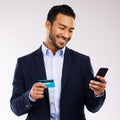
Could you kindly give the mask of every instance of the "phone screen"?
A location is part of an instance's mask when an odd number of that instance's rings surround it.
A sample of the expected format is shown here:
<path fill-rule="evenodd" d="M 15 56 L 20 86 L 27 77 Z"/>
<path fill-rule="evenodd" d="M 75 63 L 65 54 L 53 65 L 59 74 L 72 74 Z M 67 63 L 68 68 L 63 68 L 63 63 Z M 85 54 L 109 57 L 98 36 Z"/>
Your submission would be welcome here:
<path fill-rule="evenodd" d="M 108 70 L 108 68 L 100 68 L 97 73 L 95 77 L 95 81 L 99 81 L 99 78 L 98 80 L 96 76 L 98 75 L 104 77 L 105 77 L 106 74 Z"/>

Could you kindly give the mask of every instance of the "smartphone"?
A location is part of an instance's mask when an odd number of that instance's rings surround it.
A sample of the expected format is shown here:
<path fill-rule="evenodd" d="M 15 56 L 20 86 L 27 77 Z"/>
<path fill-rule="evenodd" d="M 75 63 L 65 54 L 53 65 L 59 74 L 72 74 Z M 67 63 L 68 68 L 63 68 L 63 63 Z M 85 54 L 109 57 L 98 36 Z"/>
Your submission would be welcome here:
<path fill-rule="evenodd" d="M 108 70 L 108 68 L 100 68 L 97 73 L 95 77 L 95 81 L 99 81 L 100 82 L 99 78 L 98 80 L 96 76 L 98 75 L 104 77 L 105 77 L 106 74 Z"/>

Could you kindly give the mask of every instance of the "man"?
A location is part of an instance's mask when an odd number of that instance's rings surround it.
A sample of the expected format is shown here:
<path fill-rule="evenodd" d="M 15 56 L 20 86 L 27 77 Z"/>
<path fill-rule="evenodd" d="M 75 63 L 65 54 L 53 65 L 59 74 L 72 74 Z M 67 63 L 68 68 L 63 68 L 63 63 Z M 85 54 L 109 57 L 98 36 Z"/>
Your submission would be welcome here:
<path fill-rule="evenodd" d="M 47 32 L 46 39 L 39 49 L 32 53 L 18 59 L 14 77 L 13 86 L 13 91 L 10 103 L 11 103 L 11 108 L 14 113 L 19 116 L 28 113 L 26 120 L 85 120 L 84 110 L 84 106 L 86 106 L 88 110 L 92 112 L 96 112 L 100 109 L 104 102 L 105 98 L 105 94 L 106 80 L 102 77 L 98 75 L 99 82 L 93 81 L 94 77 L 89 57 L 87 56 L 72 50 L 65 46 L 70 40 L 73 34 L 75 18 L 75 14 L 71 7 L 67 5 L 60 5 L 52 7 L 48 14 L 47 19 L 45 24 Z M 53 78 L 56 87 L 49 88 L 43 83 L 39 80 L 48 80 Z"/>

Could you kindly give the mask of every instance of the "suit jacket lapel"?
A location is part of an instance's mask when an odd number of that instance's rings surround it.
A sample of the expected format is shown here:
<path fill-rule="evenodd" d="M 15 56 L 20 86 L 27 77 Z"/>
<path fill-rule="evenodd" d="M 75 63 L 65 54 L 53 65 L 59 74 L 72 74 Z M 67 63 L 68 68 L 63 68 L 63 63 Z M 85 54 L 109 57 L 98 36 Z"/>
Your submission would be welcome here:
<path fill-rule="evenodd" d="M 44 63 L 42 51 L 40 46 L 40 49 L 36 51 L 35 58 L 35 63 L 38 73 L 39 79 L 46 79 L 46 75 Z"/>
<path fill-rule="evenodd" d="M 46 80 L 47 79 L 46 75 L 44 62 L 43 55 L 41 48 L 40 46 L 40 49 L 36 51 L 35 56 L 35 62 L 38 73 L 39 79 L 43 79 Z M 49 97 L 48 93 L 48 89 L 46 89 L 44 93 L 45 93 L 46 97 L 47 98 Z M 46 99 L 48 100 L 50 99 L 48 99 Z"/>
<path fill-rule="evenodd" d="M 64 59 L 63 67 L 62 76 L 62 81 L 61 85 L 62 83 L 61 88 L 61 92 L 62 92 L 65 86 L 67 79 L 67 78 L 69 74 L 69 70 L 71 69 L 72 61 L 73 57 L 71 52 L 67 47 L 66 49 Z"/>

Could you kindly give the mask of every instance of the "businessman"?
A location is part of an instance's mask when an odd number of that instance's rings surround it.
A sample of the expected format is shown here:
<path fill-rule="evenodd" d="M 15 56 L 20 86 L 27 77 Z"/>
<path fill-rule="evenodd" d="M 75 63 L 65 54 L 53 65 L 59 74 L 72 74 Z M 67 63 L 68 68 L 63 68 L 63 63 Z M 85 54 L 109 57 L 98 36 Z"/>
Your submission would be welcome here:
<path fill-rule="evenodd" d="M 52 7 L 48 13 L 46 23 L 45 21 L 46 33 L 46 38 L 40 48 L 28 55 L 18 58 L 14 76 L 13 85 L 13 90 L 12 95 L 10 101 L 12 110 L 15 114 L 19 116 L 28 113 L 26 120 L 86 120 L 84 112 L 84 106 L 91 112 L 97 112 L 102 106 L 104 102 L 105 98 L 105 94 L 106 82 L 105 77 L 97 76 L 100 82 L 94 81 L 94 77 L 92 67 L 90 62 L 90 58 L 87 56 L 77 52 L 67 47 L 66 45 L 71 39 L 73 32 L 75 28 L 74 23 L 75 25 L 75 14 L 73 10 L 70 6 L 66 5 L 58 5 Z M 50 79 L 55 86 L 49 87 L 44 83 L 39 80 L 46 81 L 46 84 Z"/>

